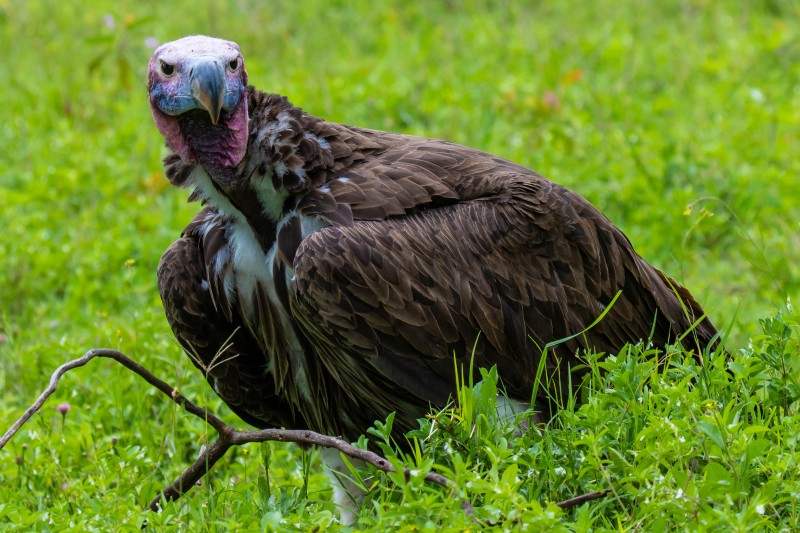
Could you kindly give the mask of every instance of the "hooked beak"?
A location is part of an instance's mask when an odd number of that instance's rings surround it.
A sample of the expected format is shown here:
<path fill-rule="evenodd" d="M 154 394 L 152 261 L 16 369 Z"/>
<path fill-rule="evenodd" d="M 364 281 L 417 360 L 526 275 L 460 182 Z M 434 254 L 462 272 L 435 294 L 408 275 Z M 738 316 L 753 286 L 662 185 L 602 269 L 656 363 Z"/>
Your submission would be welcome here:
<path fill-rule="evenodd" d="M 190 83 L 193 96 L 205 110 L 209 113 L 212 124 L 217 126 L 224 102 L 226 90 L 226 81 L 224 68 L 213 61 L 206 61 L 195 66 L 190 73 Z"/>

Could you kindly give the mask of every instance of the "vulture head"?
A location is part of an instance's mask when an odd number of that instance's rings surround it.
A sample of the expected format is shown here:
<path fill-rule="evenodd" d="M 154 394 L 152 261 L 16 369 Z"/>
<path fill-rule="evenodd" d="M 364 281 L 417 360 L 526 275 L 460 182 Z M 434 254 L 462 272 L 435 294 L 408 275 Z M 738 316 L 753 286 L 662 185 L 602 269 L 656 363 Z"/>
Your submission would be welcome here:
<path fill-rule="evenodd" d="M 244 158 L 247 148 L 248 131 L 247 76 L 239 46 L 233 42 L 202 36 L 190 36 L 163 45 L 154 52 L 148 67 L 148 86 L 150 105 L 155 122 L 169 147 L 188 164 L 200 164 L 219 176 L 234 176 L 233 170 Z"/>

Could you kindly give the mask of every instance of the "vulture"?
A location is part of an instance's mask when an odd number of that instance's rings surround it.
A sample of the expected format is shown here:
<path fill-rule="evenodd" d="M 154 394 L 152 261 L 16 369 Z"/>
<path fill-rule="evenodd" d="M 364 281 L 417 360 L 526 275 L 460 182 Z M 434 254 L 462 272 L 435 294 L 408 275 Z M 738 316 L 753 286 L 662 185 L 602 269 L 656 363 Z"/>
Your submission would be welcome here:
<path fill-rule="evenodd" d="M 281 96 L 249 87 L 243 58 L 237 43 L 204 36 L 190 36 L 159 46 L 148 65 L 148 92 L 153 118 L 171 153 L 164 160 L 166 178 L 204 206 L 163 255 L 158 268 L 158 286 L 169 324 L 183 349 L 232 411 L 254 427 L 303 428 L 355 440 L 376 421 L 395 413 L 394 432 L 400 437 L 434 406 L 445 406 L 454 395 L 458 370 L 496 366 L 508 399 L 518 408 L 532 408 L 546 418 L 555 414 L 554 401 L 580 381 L 584 350 L 616 354 L 627 344 L 643 341 L 658 346 L 679 342 L 699 356 L 717 345 L 717 331 L 688 290 L 638 256 L 624 234 L 584 198 L 520 165 L 482 151 L 439 140 L 359 128 L 315 118 Z M 548 383 L 532 398 L 537 375 Z"/>

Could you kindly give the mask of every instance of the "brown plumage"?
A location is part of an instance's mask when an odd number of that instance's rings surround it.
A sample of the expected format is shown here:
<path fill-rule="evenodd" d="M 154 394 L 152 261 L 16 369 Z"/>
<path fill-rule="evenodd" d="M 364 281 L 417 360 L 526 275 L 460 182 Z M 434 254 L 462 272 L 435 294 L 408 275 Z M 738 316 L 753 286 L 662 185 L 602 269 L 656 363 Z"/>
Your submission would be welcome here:
<path fill-rule="evenodd" d="M 362 129 L 324 121 L 303 112 L 282 97 L 247 88 L 243 62 L 235 44 L 196 36 L 157 49 L 150 66 L 150 93 L 156 122 L 175 153 L 165 159 L 168 179 L 207 205 L 163 256 L 157 275 L 169 325 L 219 395 L 245 420 L 255 425 L 306 428 L 355 439 L 376 420 L 396 411 L 395 430 L 410 430 L 432 405 L 441 407 L 454 393 L 457 363 L 467 369 L 474 351 L 475 368 L 496 365 L 510 398 L 529 402 L 545 344 L 582 332 L 620 295 L 601 323 L 547 351 L 546 371 L 555 389 L 579 382 L 580 352 L 586 348 L 614 354 L 628 343 L 650 340 L 659 347 L 683 337 L 683 344 L 699 353 L 716 343 L 716 331 L 689 292 L 638 256 L 625 236 L 585 199 L 527 169 L 493 155 L 443 141 Z M 218 64 L 227 92 L 196 74 L 202 61 Z M 533 407 L 548 416 L 553 409 L 542 389 Z M 236 144 L 240 124 L 247 124 L 246 150 Z M 174 95 L 193 95 L 193 102 L 175 104 Z"/>

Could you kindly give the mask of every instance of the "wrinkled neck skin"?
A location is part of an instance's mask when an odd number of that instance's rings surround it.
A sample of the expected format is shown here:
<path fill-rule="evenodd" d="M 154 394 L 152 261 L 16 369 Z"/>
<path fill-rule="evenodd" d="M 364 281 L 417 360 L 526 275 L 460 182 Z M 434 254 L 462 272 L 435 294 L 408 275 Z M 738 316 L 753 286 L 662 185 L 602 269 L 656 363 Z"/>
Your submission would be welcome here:
<path fill-rule="evenodd" d="M 233 128 L 239 127 L 247 129 L 247 124 L 231 127 L 236 109 L 234 109 L 215 126 L 210 124 L 207 113 L 203 110 L 195 110 L 180 116 L 177 120 L 181 135 L 185 139 L 188 150 L 185 158 L 188 162 L 202 166 L 215 181 L 222 183 L 231 183 L 235 178 L 239 162 L 245 157 L 247 142 L 247 135 L 238 135 L 239 131 Z M 242 101 L 238 106 L 246 106 L 246 102 Z M 244 144 L 244 149 L 238 147 L 239 143 Z"/>
<path fill-rule="evenodd" d="M 151 107 L 153 118 L 167 145 L 187 165 L 199 165 L 206 169 L 209 174 L 221 182 L 227 182 L 235 177 L 237 168 L 246 155 L 249 131 L 249 104 L 245 94 L 234 107 L 222 115 L 217 125 L 213 125 L 207 112 L 199 108 L 177 116 L 169 115 L 161 111 L 151 95 Z M 185 187 L 190 184 L 173 182 L 176 186 Z"/>
<path fill-rule="evenodd" d="M 179 157 L 169 156 L 164 160 L 168 179 L 174 186 L 194 189 L 189 201 L 199 199 L 226 214 L 234 207 L 248 218 L 266 217 L 276 223 L 288 210 L 293 209 L 302 193 L 321 184 L 325 178 L 325 170 L 334 163 L 327 141 L 308 131 L 306 125 L 321 121 L 305 114 L 283 97 L 258 91 L 248 86 L 246 98 L 242 98 L 239 105 L 248 105 L 247 135 L 242 135 L 230 125 L 229 116 L 225 116 L 218 126 L 212 126 L 202 111 L 192 111 L 181 116 L 175 121 L 186 147 L 167 143 Z M 235 146 L 236 140 L 244 138 L 242 146 Z M 239 153 L 243 154 L 236 163 L 235 156 Z M 196 172 L 200 166 L 206 172 Z M 234 116 L 235 109 L 228 113 Z"/>

